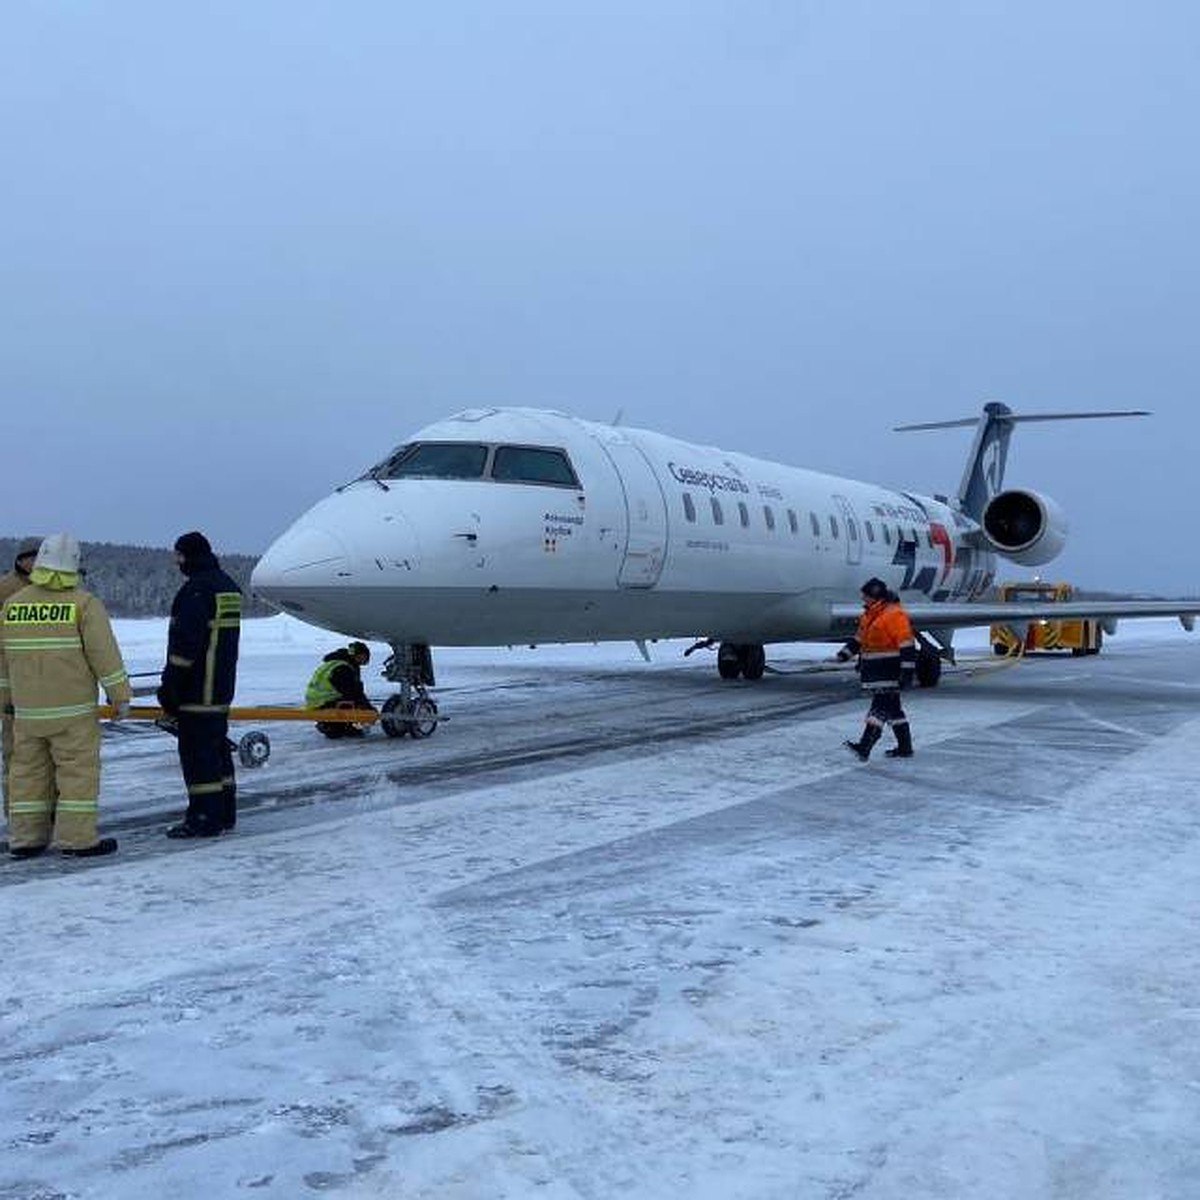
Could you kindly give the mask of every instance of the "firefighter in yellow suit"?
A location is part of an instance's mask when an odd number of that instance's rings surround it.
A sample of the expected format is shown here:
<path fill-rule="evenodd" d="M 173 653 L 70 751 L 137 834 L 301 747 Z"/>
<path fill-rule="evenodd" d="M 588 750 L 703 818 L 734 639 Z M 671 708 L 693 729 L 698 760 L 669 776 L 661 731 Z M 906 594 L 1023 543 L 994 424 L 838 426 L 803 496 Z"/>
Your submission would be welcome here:
<path fill-rule="evenodd" d="M 108 615 L 101 601 L 79 586 L 80 547 L 73 535 L 61 532 L 43 540 L 27 587 L 7 599 L 0 614 L 0 703 L 12 709 L 14 732 L 9 820 L 9 853 L 14 858 L 29 858 L 44 852 L 53 838 L 64 855 L 83 857 L 110 853 L 117 849 L 116 839 L 98 837 L 97 821 L 100 763 L 100 737 L 96 713 L 98 684 L 119 716 L 127 712 L 132 692 Z"/>
<path fill-rule="evenodd" d="M 0 609 L 8 598 L 28 585 L 33 565 L 41 543 L 41 538 L 24 541 L 19 544 L 11 571 L 0 577 Z M 6 821 L 8 817 L 9 776 L 13 746 L 13 723 L 11 715 L 5 709 L 0 720 L 0 756 L 3 762 L 3 810 Z"/>

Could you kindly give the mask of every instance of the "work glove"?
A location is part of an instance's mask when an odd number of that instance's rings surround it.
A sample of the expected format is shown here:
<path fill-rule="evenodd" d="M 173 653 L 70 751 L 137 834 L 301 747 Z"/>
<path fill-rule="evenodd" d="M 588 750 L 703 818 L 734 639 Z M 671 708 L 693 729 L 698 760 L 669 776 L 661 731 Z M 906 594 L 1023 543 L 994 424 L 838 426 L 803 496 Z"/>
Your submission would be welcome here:
<path fill-rule="evenodd" d="M 120 700 L 122 701 L 111 702 L 112 712 L 112 720 L 121 721 L 128 718 L 130 709 L 130 700 Z"/>

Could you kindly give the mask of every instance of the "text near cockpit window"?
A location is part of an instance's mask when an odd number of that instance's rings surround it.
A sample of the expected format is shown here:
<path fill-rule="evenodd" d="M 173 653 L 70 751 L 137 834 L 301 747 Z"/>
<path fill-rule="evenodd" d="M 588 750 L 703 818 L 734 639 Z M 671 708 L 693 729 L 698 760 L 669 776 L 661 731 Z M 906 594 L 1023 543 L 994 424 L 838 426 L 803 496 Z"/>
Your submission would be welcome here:
<path fill-rule="evenodd" d="M 422 478 L 455 479 L 477 479 L 483 477 L 488 455 L 488 448 L 486 444 L 459 442 L 419 442 L 403 446 L 369 473 L 376 479 Z"/>
<path fill-rule="evenodd" d="M 501 445 L 495 448 L 491 474 L 496 481 L 542 484 L 577 488 L 579 482 L 564 450 L 551 448 Z"/>

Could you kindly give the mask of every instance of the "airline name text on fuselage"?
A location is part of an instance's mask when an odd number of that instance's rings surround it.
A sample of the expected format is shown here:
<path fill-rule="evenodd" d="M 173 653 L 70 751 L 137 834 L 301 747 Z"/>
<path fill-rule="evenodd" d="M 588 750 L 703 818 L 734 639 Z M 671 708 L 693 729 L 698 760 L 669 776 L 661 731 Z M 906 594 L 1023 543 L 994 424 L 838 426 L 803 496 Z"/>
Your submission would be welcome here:
<path fill-rule="evenodd" d="M 712 492 L 720 490 L 749 494 L 750 488 L 745 482 L 730 476 L 715 474 L 695 468 L 683 466 L 671 462 L 667 464 L 669 472 L 678 482 L 702 488 L 706 488 Z"/>

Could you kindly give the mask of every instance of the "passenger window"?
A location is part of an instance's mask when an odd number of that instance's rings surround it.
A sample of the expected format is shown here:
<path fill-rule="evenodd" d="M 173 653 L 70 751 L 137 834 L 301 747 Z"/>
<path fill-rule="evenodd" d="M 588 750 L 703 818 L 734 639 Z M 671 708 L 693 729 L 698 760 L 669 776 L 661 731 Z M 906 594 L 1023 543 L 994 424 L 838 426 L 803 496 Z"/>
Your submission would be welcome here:
<path fill-rule="evenodd" d="M 710 502 L 713 521 L 715 525 L 723 525 L 724 521 L 723 512 L 719 500 L 714 496 L 710 496 Z"/>
<path fill-rule="evenodd" d="M 809 521 L 812 533 L 814 537 L 820 537 L 820 527 L 817 515 L 813 512 L 809 511 Z"/>
<path fill-rule="evenodd" d="M 798 521 L 795 511 L 789 508 L 787 511 L 788 521 L 790 530 L 793 535 L 798 534 Z"/>
<path fill-rule="evenodd" d="M 550 448 L 515 446 L 498 446 L 495 451 L 491 475 L 497 481 L 545 484 L 555 486 L 578 487 L 578 480 L 564 451 Z"/>
<path fill-rule="evenodd" d="M 685 520 L 690 523 L 695 523 L 696 519 L 696 510 L 691 494 L 684 491 L 682 497 Z"/>
<path fill-rule="evenodd" d="M 770 506 L 764 505 L 763 509 L 764 517 L 767 529 L 773 531 L 775 528 L 775 518 L 773 510 Z"/>
<path fill-rule="evenodd" d="M 890 528 L 885 524 L 881 526 L 885 543 L 889 546 L 891 545 L 891 539 Z"/>
<path fill-rule="evenodd" d="M 393 479 L 418 477 L 446 479 L 473 479 L 482 477 L 488 451 L 486 445 L 460 442 L 442 443 L 413 443 L 403 447 L 369 474 L 376 478 Z"/>
<path fill-rule="evenodd" d="M 873 543 L 875 542 L 875 536 L 872 523 L 868 519 L 864 524 L 868 542 Z"/>
<path fill-rule="evenodd" d="M 829 525 L 831 537 L 835 539 L 839 538 L 839 528 L 837 520 L 833 515 L 829 515 Z"/>
<path fill-rule="evenodd" d="M 738 515 L 742 520 L 742 529 L 750 529 L 750 511 L 746 506 L 745 500 L 738 500 Z"/>

